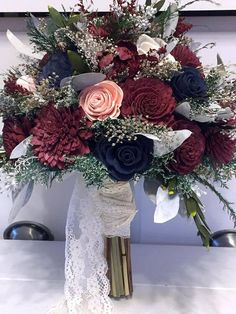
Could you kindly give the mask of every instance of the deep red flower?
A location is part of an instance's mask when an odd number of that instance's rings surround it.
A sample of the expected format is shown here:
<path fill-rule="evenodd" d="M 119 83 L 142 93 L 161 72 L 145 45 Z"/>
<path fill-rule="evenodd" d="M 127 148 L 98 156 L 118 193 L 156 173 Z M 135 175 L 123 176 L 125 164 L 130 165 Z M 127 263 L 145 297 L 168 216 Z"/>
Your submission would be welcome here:
<path fill-rule="evenodd" d="M 233 159 L 235 151 L 236 151 L 236 140 L 230 138 L 229 134 L 224 129 L 220 128 L 217 126 L 211 126 L 213 127 L 209 127 L 205 133 L 206 141 L 206 152 L 209 157 L 217 164 L 224 164 L 228 163 Z"/>
<path fill-rule="evenodd" d="M 184 45 L 177 45 L 172 51 L 171 53 L 178 62 L 180 62 L 180 63 L 182 67 L 186 66 L 193 67 L 198 68 L 196 67 L 201 67 L 202 65 L 199 59 L 193 51 L 191 51 L 189 47 Z"/>
<path fill-rule="evenodd" d="M 186 23 L 184 22 L 185 18 L 184 17 L 180 17 L 178 21 L 178 22 L 175 33 L 173 35 L 176 37 L 180 37 L 190 30 L 191 29 L 193 25 L 190 23 Z"/>
<path fill-rule="evenodd" d="M 24 117 L 14 118 L 15 119 L 9 118 L 5 120 L 4 121 L 4 125 L 2 133 L 3 133 L 3 145 L 7 156 L 10 156 L 14 148 L 21 142 L 29 136 L 30 136 L 31 130 L 33 126 L 32 122 L 25 116 Z"/>
<path fill-rule="evenodd" d="M 90 24 L 88 27 L 89 34 L 90 32 L 93 36 L 97 37 L 101 37 L 106 38 L 109 34 L 103 27 L 94 25 L 95 24 Z"/>
<path fill-rule="evenodd" d="M 123 84 L 121 84 L 124 94 L 123 102 L 121 108 L 121 112 L 123 116 L 141 116 L 148 121 L 152 123 L 169 125 L 173 120 L 172 114 L 175 108 L 176 104 L 175 98 L 173 97 L 171 88 L 158 79 L 150 78 L 143 78 L 136 80 L 128 80 Z"/>
<path fill-rule="evenodd" d="M 75 109 L 69 108 L 64 108 L 56 109 L 53 104 L 50 104 L 43 108 L 36 120 L 36 125 L 32 130 L 33 137 L 32 140 L 33 150 L 35 154 L 42 163 L 47 164 L 52 167 L 56 167 L 62 170 L 66 165 L 72 162 L 65 158 L 68 157 L 68 158 L 79 155 L 84 155 L 90 152 L 89 148 L 86 142 L 93 134 L 87 129 L 92 124 L 85 119 L 85 115 L 82 108 Z"/>
<path fill-rule="evenodd" d="M 26 96 L 31 94 L 31 92 L 21 86 L 16 84 L 17 79 L 13 74 L 6 79 L 4 81 L 4 91 L 8 94 L 12 94 L 12 95 L 16 94 L 20 94 L 21 95 Z"/>
<path fill-rule="evenodd" d="M 139 70 L 140 64 L 140 57 L 137 52 L 137 49 L 135 45 L 128 41 L 120 41 L 115 45 L 117 46 L 116 51 L 114 54 L 110 53 L 107 53 L 101 56 L 97 56 L 99 57 L 99 66 L 101 70 L 108 66 L 112 64 L 112 66 L 107 74 L 107 78 L 112 80 L 113 79 L 118 76 L 123 75 L 121 74 L 126 73 L 125 77 L 132 78 L 136 75 Z"/>
<path fill-rule="evenodd" d="M 169 168 L 180 175 L 185 175 L 192 172 L 201 162 L 205 149 L 205 139 L 201 131 L 201 130 L 195 122 L 187 120 L 177 120 L 172 127 L 175 130 L 180 130 L 187 129 L 191 131 L 192 133 L 189 138 L 184 141 L 174 152 L 174 160 L 169 163 Z"/>

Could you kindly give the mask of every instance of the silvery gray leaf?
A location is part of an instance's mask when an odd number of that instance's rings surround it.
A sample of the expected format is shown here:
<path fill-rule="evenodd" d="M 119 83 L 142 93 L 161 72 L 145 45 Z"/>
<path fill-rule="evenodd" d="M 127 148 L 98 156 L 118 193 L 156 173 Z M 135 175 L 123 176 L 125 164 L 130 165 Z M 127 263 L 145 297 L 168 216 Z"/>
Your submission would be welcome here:
<path fill-rule="evenodd" d="M 66 86 L 70 86 L 68 85 L 72 84 L 72 82 L 73 76 L 69 76 L 71 77 L 66 77 L 61 80 L 60 83 L 60 88 L 62 88 Z"/>
<path fill-rule="evenodd" d="M 175 39 L 171 41 L 167 44 L 166 49 L 166 54 L 165 52 L 166 57 L 170 52 L 171 54 L 171 51 L 175 48 L 178 43 L 178 39 Z"/>
<path fill-rule="evenodd" d="M 78 91 L 82 90 L 87 87 L 94 85 L 103 81 L 106 77 L 104 74 L 100 73 L 95 73 L 91 72 L 89 73 L 85 73 L 75 76 L 72 80 L 72 85 L 75 90 Z"/>
<path fill-rule="evenodd" d="M 176 3 L 171 3 L 169 7 L 170 8 L 170 12 L 171 16 L 170 17 L 167 21 L 164 27 L 163 38 L 169 37 L 171 34 L 175 32 L 179 17 L 178 8 Z"/>
<path fill-rule="evenodd" d="M 212 110 L 212 112 L 205 113 L 199 114 L 195 114 L 191 113 L 191 107 L 189 103 L 187 102 L 183 102 L 176 107 L 175 112 L 176 112 L 182 115 L 188 119 L 189 119 L 203 123 L 211 122 L 215 122 L 216 120 L 220 120 L 229 119 L 233 117 L 233 113 L 229 107 L 225 108 L 221 108 L 218 104 L 212 103 L 208 108 L 208 110 Z"/>
<path fill-rule="evenodd" d="M 189 47 L 192 51 L 196 51 L 203 45 L 201 44 L 203 43 L 199 42 L 192 41 L 189 46 Z"/>
<path fill-rule="evenodd" d="M 37 59 L 41 60 L 44 57 L 45 53 L 43 52 L 34 52 L 31 47 L 25 44 L 18 38 L 9 30 L 7 30 L 6 35 L 9 41 L 18 52 L 31 58 Z"/>
<path fill-rule="evenodd" d="M 27 183 L 19 186 L 16 190 L 12 192 L 13 205 L 10 212 L 8 220 L 10 224 L 14 219 L 15 219 L 19 212 L 28 202 L 32 194 L 34 185 L 34 181 L 32 180 Z"/>
<path fill-rule="evenodd" d="M 40 23 L 39 19 L 34 16 L 34 15 L 30 13 L 30 17 L 33 24 L 36 29 L 39 29 Z"/>
<path fill-rule="evenodd" d="M 26 155 L 28 148 L 30 144 L 31 138 L 31 136 L 29 136 L 16 146 L 11 153 L 10 158 L 10 159 L 14 159 L 19 158 Z"/>
<path fill-rule="evenodd" d="M 184 129 L 182 130 L 170 131 L 163 135 L 159 135 L 159 137 L 156 136 L 152 134 L 140 133 L 136 133 L 146 137 L 153 140 L 153 155 L 157 157 L 160 157 L 165 155 L 173 151 L 181 145 L 192 133 L 190 130 Z"/>
<path fill-rule="evenodd" d="M 144 178 L 143 186 L 144 190 L 145 193 L 154 204 L 156 203 L 156 194 L 159 187 L 163 182 L 162 181 L 158 179 Z"/>
<path fill-rule="evenodd" d="M 80 91 L 87 87 L 94 85 L 103 81 L 106 77 L 105 75 L 101 73 L 89 72 L 90 73 L 85 73 L 77 75 L 73 77 L 64 78 L 61 82 L 60 87 L 66 86 L 67 85 L 71 83 L 71 84 L 75 91 Z"/>

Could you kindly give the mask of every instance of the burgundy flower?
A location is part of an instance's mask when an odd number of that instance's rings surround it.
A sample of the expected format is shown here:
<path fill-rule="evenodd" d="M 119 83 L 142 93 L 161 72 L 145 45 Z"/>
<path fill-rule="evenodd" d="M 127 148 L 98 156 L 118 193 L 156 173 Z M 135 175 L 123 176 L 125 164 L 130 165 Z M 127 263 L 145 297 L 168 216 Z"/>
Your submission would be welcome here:
<path fill-rule="evenodd" d="M 88 26 L 88 30 L 93 36 L 97 37 L 101 37 L 106 38 L 109 34 L 103 27 L 94 25 L 95 24 L 91 24 Z"/>
<path fill-rule="evenodd" d="M 17 79 L 14 75 L 10 75 L 5 81 L 4 79 L 4 91 L 8 94 L 12 94 L 12 95 L 16 94 L 20 94 L 21 95 L 26 96 L 31 94 L 32 93 L 20 85 L 17 84 Z"/>
<path fill-rule="evenodd" d="M 195 122 L 186 120 L 177 120 L 173 126 L 173 130 L 180 130 L 187 129 L 191 131 L 192 133 L 189 138 L 184 141 L 174 152 L 174 160 L 169 164 L 169 168 L 174 171 L 180 175 L 185 175 L 192 172 L 201 162 L 205 149 L 205 139 L 201 131 L 201 130 Z"/>
<path fill-rule="evenodd" d="M 161 81 L 157 79 L 151 78 L 142 78 L 137 80 L 128 80 L 123 84 L 121 86 L 123 90 L 124 94 L 123 102 L 121 108 L 121 112 L 123 116 L 141 116 L 148 121 L 152 123 L 169 125 L 171 121 L 173 122 L 172 114 L 175 108 L 176 104 L 175 99 L 172 95 L 172 89 Z"/>
<path fill-rule="evenodd" d="M 89 148 L 86 142 L 93 134 L 86 128 L 92 124 L 83 118 L 85 117 L 83 110 L 79 108 L 75 110 L 71 108 L 64 108 L 56 109 L 53 104 L 50 104 L 43 108 L 36 120 L 36 125 L 32 130 L 33 137 L 32 142 L 34 152 L 42 163 L 47 164 L 52 167 L 56 167 L 62 170 L 70 161 L 65 158 L 80 155 L 84 155 L 90 152 Z"/>
<path fill-rule="evenodd" d="M 209 157 L 217 164 L 224 164 L 228 163 L 233 159 L 235 151 L 236 151 L 236 140 L 231 139 L 225 130 L 216 126 L 211 126 L 213 127 L 209 127 L 205 133 L 206 141 L 206 152 Z"/>
<path fill-rule="evenodd" d="M 171 53 L 178 62 L 180 62 L 181 66 L 183 67 L 187 66 L 192 67 L 198 68 L 196 67 L 201 67 L 202 65 L 199 59 L 193 51 L 191 51 L 189 47 L 184 45 L 177 45 L 172 51 Z"/>
<path fill-rule="evenodd" d="M 15 119 L 9 118 L 4 121 L 3 134 L 3 145 L 7 156 L 10 156 L 13 149 L 21 142 L 26 138 L 30 136 L 31 130 L 33 126 L 30 120 L 25 116 L 24 117 L 14 118 Z"/>
<path fill-rule="evenodd" d="M 118 76 L 123 73 L 127 73 L 126 77 L 132 78 L 136 75 L 139 70 L 140 64 L 140 56 L 138 55 L 136 46 L 130 42 L 126 41 L 121 41 L 116 44 L 117 46 L 116 51 L 114 54 L 110 53 L 107 53 L 101 56 L 99 56 L 100 60 L 99 61 L 99 66 L 101 70 L 108 66 L 112 64 L 111 68 L 107 74 L 107 79 L 112 79 Z"/>
<path fill-rule="evenodd" d="M 180 17 L 178 21 L 178 22 L 175 33 L 173 35 L 176 37 L 180 37 L 190 30 L 191 29 L 193 25 L 190 23 L 185 23 L 184 20 L 186 20 L 182 17 Z"/>

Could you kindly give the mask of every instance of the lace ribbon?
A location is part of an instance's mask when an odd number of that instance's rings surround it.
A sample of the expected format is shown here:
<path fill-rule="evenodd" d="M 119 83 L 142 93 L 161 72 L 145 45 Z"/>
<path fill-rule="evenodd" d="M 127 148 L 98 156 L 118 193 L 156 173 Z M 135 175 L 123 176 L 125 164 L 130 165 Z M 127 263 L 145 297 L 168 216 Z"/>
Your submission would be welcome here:
<path fill-rule="evenodd" d="M 112 302 L 108 296 L 110 291 L 110 286 L 106 275 L 107 271 L 107 264 L 104 255 L 104 236 L 113 236 L 130 237 L 130 224 L 136 212 L 132 192 L 129 183 L 123 182 L 109 182 L 102 188 L 98 190 L 94 187 L 87 187 L 82 176 L 78 173 L 69 206 L 66 227 L 65 271 L 65 301 L 60 304 L 49 312 L 51 314 L 83 314 L 87 313 L 106 314 L 112 313 Z"/>

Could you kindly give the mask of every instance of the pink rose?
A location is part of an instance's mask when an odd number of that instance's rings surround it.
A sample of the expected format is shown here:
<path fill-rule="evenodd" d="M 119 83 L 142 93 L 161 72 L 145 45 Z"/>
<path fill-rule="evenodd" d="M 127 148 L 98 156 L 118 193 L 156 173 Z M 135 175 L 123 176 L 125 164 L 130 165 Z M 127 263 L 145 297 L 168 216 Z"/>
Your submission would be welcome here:
<path fill-rule="evenodd" d="M 121 88 L 117 84 L 112 81 L 106 80 L 94 85 L 84 89 L 80 95 L 79 103 L 89 120 L 93 121 L 98 120 L 102 121 L 108 118 L 117 118 L 120 114 L 120 109 L 123 97 L 123 92 Z"/>

